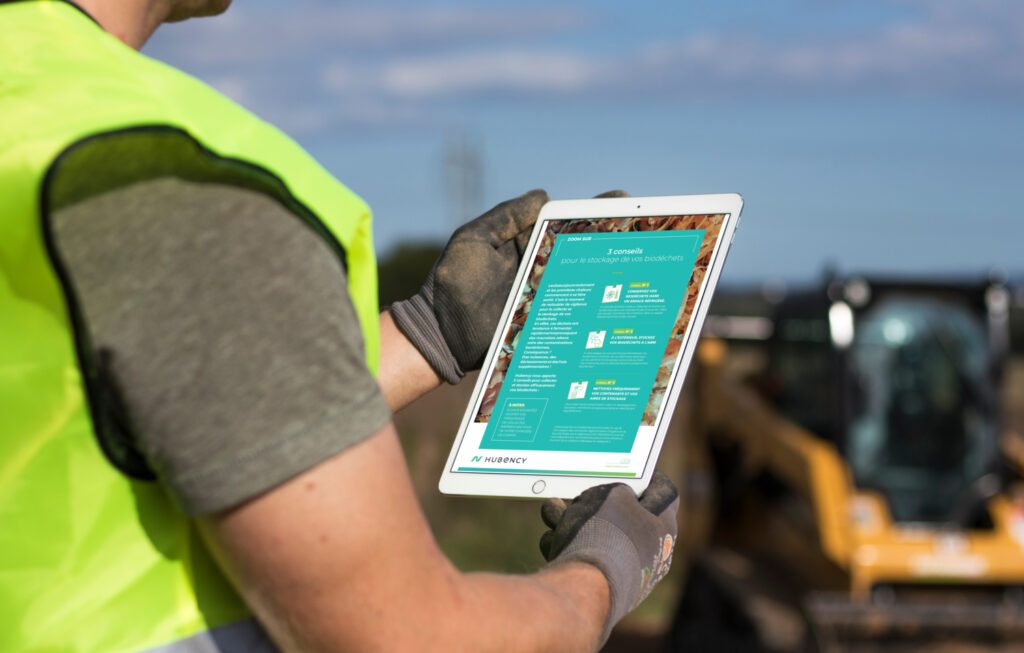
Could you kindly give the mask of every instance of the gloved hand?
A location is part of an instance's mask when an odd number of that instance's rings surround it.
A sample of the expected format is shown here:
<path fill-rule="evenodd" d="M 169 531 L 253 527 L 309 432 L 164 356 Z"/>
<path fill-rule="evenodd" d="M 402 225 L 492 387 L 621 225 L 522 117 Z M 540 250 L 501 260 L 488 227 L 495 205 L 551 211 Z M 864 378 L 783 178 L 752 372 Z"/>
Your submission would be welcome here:
<path fill-rule="evenodd" d="M 533 190 L 519 197 L 502 203 L 457 230 L 452 236 L 418 294 L 411 298 L 391 305 L 390 311 L 396 325 L 421 353 L 438 375 L 450 384 L 457 384 L 466 373 L 480 368 L 492 338 L 540 210 L 549 198 L 544 190 Z M 620 191 L 611 191 L 598 197 L 621 197 L 627 195 Z"/>
<path fill-rule="evenodd" d="M 601 646 L 605 643 L 614 625 L 644 599 L 669 570 L 677 533 L 678 492 L 669 478 L 660 472 L 655 472 L 650 484 L 639 499 L 629 487 L 621 483 L 598 486 L 587 490 L 569 504 L 557 499 L 545 501 L 542 507 L 542 519 L 551 529 L 541 536 L 540 547 L 545 559 L 553 563 L 580 561 L 595 565 L 607 578 L 610 591 L 610 607 L 601 638 Z"/>

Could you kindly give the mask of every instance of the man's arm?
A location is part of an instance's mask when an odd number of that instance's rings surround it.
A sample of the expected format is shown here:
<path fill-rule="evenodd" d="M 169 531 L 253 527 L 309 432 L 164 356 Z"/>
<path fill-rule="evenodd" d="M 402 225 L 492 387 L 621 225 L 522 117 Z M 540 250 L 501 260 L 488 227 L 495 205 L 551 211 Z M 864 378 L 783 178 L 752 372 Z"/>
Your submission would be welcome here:
<path fill-rule="evenodd" d="M 109 351 L 107 372 L 124 394 L 138 448 L 186 513 L 195 517 L 246 600 L 284 646 L 304 650 L 389 649 L 422 648 L 572 650 L 596 645 L 598 628 L 611 626 L 634 602 L 622 588 L 640 586 L 642 568 L 635 543 L 652 539 L 641 530 L 625 551 L 609 538 L 577 537 L 579 523 L 608 519 L 620 535 L 632 532 L 631 521 L 644 525 L 646 508 L 630 494 L 612 506 L 620 513 L 591 509 L 602 502 L 576 502 L 563 515 L 545 514 L 552 531 L 543 553 L 558 566 L 527 578 L 458 574 L 437 550 L 416 504 L 383 396 L 366 368 L 341 265 L 323 243 L 275 201 L 247 190 L 161 178 L 80 202 L 56 215 L 57 243 L 83 307 L 94 346 Z M 400 367 L 421 365 L 417 358 L 386 353 L 384 381 L 393 397 L 411 397 L 432 381 Z M 627 561 L 625 573 L 607 564 L 607 560 Z"/>
<path fill-rule="evenodd" d="M 528 576 L 459 573 L 441 553 L 418 506 L 393 426 L 389 425 L 370 438 L 236 509 L 200 519 L 202 532 L 223 567 L 276 642 L 286 651 L 583 651 L 595 649 L 609 606 L 609 588 L 598 568 L 578 562 L 565 563 Z"/>

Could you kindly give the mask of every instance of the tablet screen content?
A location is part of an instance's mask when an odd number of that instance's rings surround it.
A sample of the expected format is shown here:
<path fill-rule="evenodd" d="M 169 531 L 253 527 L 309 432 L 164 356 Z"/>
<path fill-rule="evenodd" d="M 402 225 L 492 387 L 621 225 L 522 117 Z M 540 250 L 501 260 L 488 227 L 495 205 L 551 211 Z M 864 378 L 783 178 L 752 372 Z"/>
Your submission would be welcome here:
<path fill-rule="evenodd" d="M 505 323 L 500 349 L 482 372 L 489 380 L 475 407 L 474 415 L 450 469 L 457 473 L 514 473 L 641 478 L 653 447 L 666 396 L 674 377 L 726 214 L 553 220 L 547 221 L 509 322 Z"/>

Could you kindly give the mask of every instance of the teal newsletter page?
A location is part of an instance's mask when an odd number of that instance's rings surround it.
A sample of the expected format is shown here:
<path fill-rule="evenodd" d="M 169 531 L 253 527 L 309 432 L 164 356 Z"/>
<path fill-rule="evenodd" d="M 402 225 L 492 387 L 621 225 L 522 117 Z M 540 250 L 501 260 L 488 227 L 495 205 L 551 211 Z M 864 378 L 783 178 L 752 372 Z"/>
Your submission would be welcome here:
<path fill-rule="evenodd" d="M 633 445 L 688 286 L 705 234 L 704 230 L 558 234 L 480 444 L 480 450 L 547 451 L 629 453 Z"/>

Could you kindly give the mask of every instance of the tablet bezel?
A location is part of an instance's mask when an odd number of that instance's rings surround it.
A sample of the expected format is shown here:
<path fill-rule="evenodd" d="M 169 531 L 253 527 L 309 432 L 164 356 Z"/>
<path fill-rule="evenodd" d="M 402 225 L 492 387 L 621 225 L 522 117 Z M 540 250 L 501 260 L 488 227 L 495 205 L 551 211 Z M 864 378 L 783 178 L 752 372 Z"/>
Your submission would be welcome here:
<path fill-rule="evenodd" d="M 570 498 L 593 486 L 620 482 L 629 486 L 638 494 L 647 487 L 655 469 L 652 458 L 656 461 L 664 442 L 685 376 L 699 340 L 699 334 L 740 220 L 743 198 L 737 194 L 715 194 L 552 201 L 546 204 L 539 215 L 521 265 L 508 297 L 482 369 L 490 371 L 539 245 L 546 222 L 561 220 L 725 214 L 726 218 L 714 249 L 705 282 L 699 292 L 691 323 L 681 350 L 681 356 L 668 385 L 662 411 L 657 421 L 655 439 L 641 477 L 628 478 L 488 472 L 484 473 L 453 472 L 452 467 L 473 418 L 490 374 L 480 373 L 437 487 L 443 494 L 519 498 Z"/>

